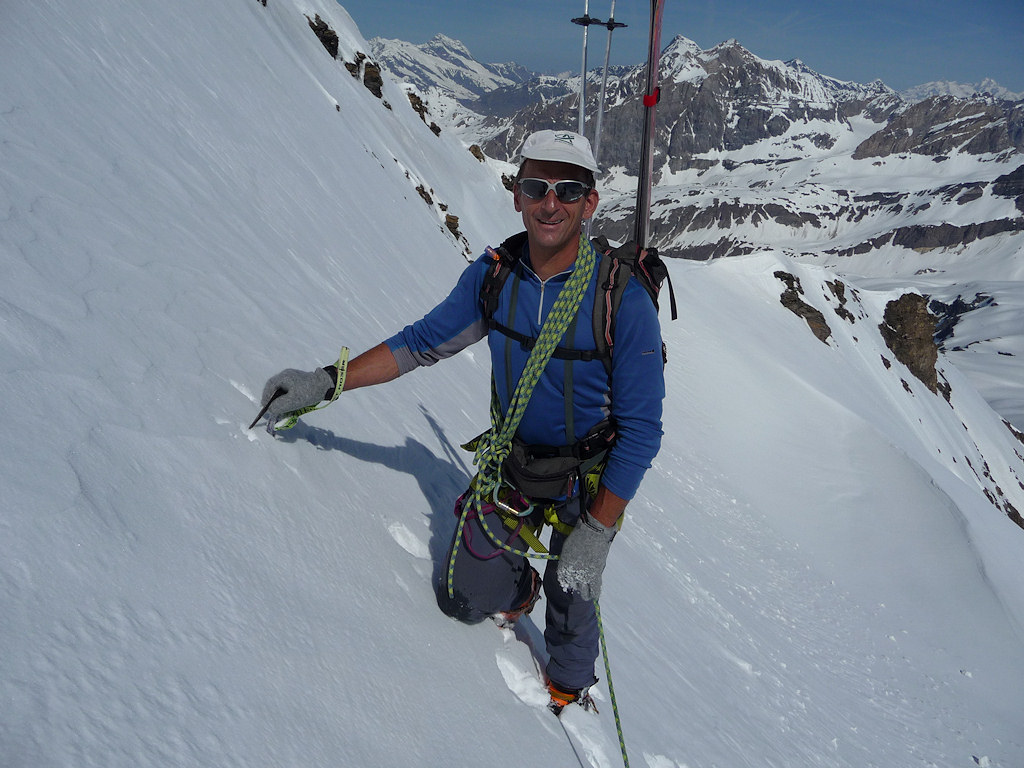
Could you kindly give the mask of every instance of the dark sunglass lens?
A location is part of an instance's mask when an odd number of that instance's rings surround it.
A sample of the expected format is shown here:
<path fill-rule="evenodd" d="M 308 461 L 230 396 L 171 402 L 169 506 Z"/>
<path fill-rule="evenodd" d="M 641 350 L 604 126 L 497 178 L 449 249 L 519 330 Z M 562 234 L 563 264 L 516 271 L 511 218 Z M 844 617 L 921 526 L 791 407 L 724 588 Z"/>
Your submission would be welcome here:
<path fill-rule="evenodd" d="M 562 181 L 555 185 L 557 199 L 563 202 L 573 202 L 578 200 L 585 195 L 586 186 L 580 182 L 572 181 Z"/>
<path fill-rule="evenodd" d="M 520 189 L 526 196 L 532 199 L 541 199 L 546 195 L 548 187 L 547 183 L 539 179 L 522 179 L 520 182 Z"/>

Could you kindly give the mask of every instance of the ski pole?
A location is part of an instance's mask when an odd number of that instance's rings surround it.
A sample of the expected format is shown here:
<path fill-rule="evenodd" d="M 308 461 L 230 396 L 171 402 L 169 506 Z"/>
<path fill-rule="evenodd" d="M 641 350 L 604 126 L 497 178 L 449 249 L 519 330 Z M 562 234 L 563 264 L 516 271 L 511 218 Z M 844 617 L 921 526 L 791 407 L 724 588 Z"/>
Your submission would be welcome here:
<path fill-rule="evenodd" d="M 584 16 L 571 19 L 572 23 L 583 26 L 583 39 L 580 96 L 578 120 L 578 134 L 585 136 L 586 83 L 587 71 L 587 52 L 589 25 L 603 23 L 598 19 L 589 16 L 589 0 L 584 1 Z"/>
<path fill-rule="evenodd" d="M 605 25 L 608 30 L 606 47 L 598 105 L 596 115 L 593 150 L 595 159 L 600 163 L 600 150 L 602 131 L 603 114 L 605 109 L 607 84 L 612 36 L 614 29 L 627 27 L 627 24 L 615 22 L 614 17 L 616 0 L 612 0 L 609 18 Z"/>

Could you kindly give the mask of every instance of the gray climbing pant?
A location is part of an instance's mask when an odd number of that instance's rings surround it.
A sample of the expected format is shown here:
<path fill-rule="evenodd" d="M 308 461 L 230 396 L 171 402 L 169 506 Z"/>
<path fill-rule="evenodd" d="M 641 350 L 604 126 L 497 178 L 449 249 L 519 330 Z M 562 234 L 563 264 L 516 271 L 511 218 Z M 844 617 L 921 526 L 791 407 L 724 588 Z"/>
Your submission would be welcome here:
<path fill-rule="evenodd" d="M 505 551 L 493 543 L 472 513 L 463 529 L 463 539 L 457 550 L 453 578 L 453 598 L 449 597 L 447 569 L 443 569 L 437 589 L 437 604 L 446 615 L 466 623 L 478 623 L 497 613 L 514 610 L 528 599 L 532 582 L 529 558 Z M 547 560 L 543 577 L 543 588 L 546 601 L 544 637 L 549 658 L 546 668 L 547 677 L 564 689 L 584 688 L 595 682 L 595 664 L 599 651 L 599 631 L 594 603 L 562 588 L 557 579 L 558 560 Z M 526 550 L 526 545 L 503 526 L 496 515 L 490 514 L 486 521 L 490 531 L 515 549 Z M 559 519 L 573 526 L 581 513 L 584 502 L 578 495 L 557 508 Z M 559 554 L 567 536 L 553 528 L 548 546 L 552 554 Z M 450 561 L 454 538 L 445 562 Z M 461 515 L 461 507 L 457 505 L 456 514 Z"/>

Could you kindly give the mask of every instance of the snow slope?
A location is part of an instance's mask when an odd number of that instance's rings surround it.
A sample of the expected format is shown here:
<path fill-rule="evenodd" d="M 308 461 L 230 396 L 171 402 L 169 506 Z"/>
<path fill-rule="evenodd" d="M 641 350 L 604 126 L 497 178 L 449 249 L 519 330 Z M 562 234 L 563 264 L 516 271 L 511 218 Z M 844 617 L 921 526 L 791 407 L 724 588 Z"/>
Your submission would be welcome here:
<path fill-rule="evenodd" d="M 302 15 L 321 15 L 340 35 L 340 59 L 369 49 L 344 10 L 328 0 L 136 2 L 7 3 L 0 31 L 0 376 L 5 398 L 0 474 L 0 766 L 22 767 L 575 765 L 578 761 L 556 721 L 537 706 L 540 629 L 533 619 L 513 633 L 455 624 L 435 610 L 431 587 L 454 523 L 450 506 L 472 469 L 458 445 L 486 422 L 488 370 L 483 347 L 375 390 L 354 392 L 278 439 L 248 429 L 264 379 L 282 367 L 330 363 L 342 342 L 360 351 L 426 310 L 448 290 L 464 265 L 463 246 L 443 225 L 446 204 L 475 253 L 515 228 L 516 218 L 498 178 L 444 132 L 434 137 L 390 81 L 378 100 L 323 50 Z M 672 264 L 682 317 L 664 328 L 670 352 L 665 444 L 610 558 L 602 607 L 631 764 L 652 768 L 772 766 L 1021 766 L 1024 593 L 1018 571 L 1024 534 L 984 497 L 995 488 L 1024 510 L 1024 449 L 954 366 L 942 361 L 952 403 L 932 394 L 889 357 L 876 328 L 892 289 L 857 292 L 852 323 L 837 317 L 824 268 L 765 253 L 712 264 Z M 834 337 L 823 345 L 779 301 L 778 269 L 800 277 L 808 301 L 827 313 Z M 585 733 L 583 759 L 601 767 L 620 762 L 604 686 L 602 714 L 574 724 Z"/>

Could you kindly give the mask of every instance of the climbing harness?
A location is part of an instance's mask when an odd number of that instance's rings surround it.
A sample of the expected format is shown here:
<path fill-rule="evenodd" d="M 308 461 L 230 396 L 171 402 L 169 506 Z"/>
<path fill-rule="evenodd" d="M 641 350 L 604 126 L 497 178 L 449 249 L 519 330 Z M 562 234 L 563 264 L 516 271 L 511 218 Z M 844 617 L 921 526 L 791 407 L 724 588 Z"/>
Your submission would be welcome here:
<path fill-rule="evenodd" d="M 507 413 L 503 416 L 496 395 L 492 392 L 490 415 L 492 427 L 476 439 L 474 461 L 477 471 L 462 509 L 448 565 L 447 588 L 449 597 L 454 599 L 454 570 L 457 553 L 470 512 L 474 512 L 481 527 L 495 545 L 503 550 L 522 556 L 549 560 L 558 558 L 548 552 L 538 552 L 533 555 L 503 542 L 492 532 L 485 519 L 484 508 L 487 499 L 500 495 L 503 465 L 511 450 L 513 438 L 536 386 L 556 347 L 575 317 L 591 279 L 597 259 L 593 246 L 581 233 L 575 268 L 562 288 L 541 330 L 510 400 Z M 492 258 L 500 258 L 496 252 Z"/>

